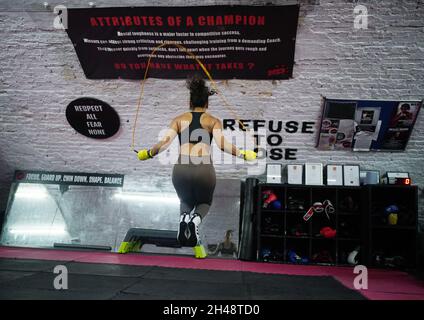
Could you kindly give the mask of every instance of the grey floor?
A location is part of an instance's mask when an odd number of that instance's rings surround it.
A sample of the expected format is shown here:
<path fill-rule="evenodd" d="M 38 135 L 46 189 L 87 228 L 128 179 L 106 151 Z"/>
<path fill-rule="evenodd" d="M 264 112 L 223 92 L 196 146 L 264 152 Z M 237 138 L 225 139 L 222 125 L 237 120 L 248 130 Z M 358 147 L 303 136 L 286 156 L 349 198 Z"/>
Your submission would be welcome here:
<path fill-rule="evenodd" d="M 117 265 L 34 260 L 0 259 L 0 300 L 13 299 L 63 299 L 130 300 L 134 299 L 149 300 L 272 300 L 293 299 L 299 300 L 322 299 L 334 299 L 341 300 L 364 299 L 358 292 L 348 289 L 331 277 L 321 277 L 277 275 L 269 275 L 247 272 L 218 271 L 172 268 Z M 56 265 L 65 265 L 68 271 L 68 290 L 54 290 L 54 280 L 57 275 L 52 272 Z"/>

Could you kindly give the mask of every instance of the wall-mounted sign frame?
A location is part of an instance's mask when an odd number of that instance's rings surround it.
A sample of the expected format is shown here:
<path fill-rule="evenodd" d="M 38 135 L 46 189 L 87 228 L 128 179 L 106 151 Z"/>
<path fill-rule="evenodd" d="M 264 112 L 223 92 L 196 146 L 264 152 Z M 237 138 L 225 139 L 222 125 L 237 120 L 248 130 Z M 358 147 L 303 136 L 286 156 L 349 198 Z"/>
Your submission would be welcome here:
<path fill-rule="evenodd" d="M 123 187 L 124 179 L 124 175 L 118 174 L 85 173 L 53 172 L 42 171 L 26 170 L 16 170 L 14 176 L 14 182 L 23 183 L 48 184 L 65 185 L 81 185 L 92 186 L 115 187 Z"/>
<path fill-rule="evenodd" d="M 419 112 L 423 104 L 423 100 L 398 100 L 394 101 L 376 100 L 356 100 L 328 99 L 324 97 L 322 103 L 322 114 L 320 127 L 316 147 L 321 150 L 385 151 L 401 151 L 405 150 L 411 134 Z"/>

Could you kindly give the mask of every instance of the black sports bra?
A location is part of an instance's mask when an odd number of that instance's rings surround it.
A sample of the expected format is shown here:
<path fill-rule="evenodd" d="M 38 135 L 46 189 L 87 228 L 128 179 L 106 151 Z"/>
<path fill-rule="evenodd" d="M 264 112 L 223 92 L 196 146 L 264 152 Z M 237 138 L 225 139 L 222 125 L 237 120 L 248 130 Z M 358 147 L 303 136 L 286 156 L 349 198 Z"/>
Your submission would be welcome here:
<path fill-rule="evenodd" d="M 178 135 L 180 143 L 181 145 L 181 136 L 186 139 L 188 138 L 188 142 L 191 143 L 196 144 L 202 142 L 210 145 L 212 140 L 213 135 L 201 126 L 200 119 L 202 115 L 205 112 L 191 112 L 192 116 L 192 120 L 188 127 L 181 131 Z M 209 137 L 209 141 L 202 141 L 202 139 L 205 135 L 205 133 L 210 136 Z M 194 133 L 192 132 L 196 130 L 199 130 Z M 187 129 L 188 131 L 188 137 L 187 134 Z M 183 143 L 187 143 L 186 141 Z"/>

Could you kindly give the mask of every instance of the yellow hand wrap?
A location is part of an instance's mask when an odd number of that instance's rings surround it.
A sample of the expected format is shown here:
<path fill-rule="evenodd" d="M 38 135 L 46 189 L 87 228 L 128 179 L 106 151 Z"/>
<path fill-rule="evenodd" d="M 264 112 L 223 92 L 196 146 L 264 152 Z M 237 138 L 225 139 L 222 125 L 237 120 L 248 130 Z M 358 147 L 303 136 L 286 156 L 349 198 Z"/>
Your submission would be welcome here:
<path fill-rule="evenodd" d="M 255 160 L 257 157 L 257 153 L 251 150 L 240 150 L 240 154 L 243 156 L 244 160 L 249 161 Z"/>
<path fill-rule="evenodd" d="M 144 149 L 142 150 L 140 150 L 137 154 L 138 159 L 144 161 L 142 160 L 147 160 L 153 158 L 153 156 L 151 154 L 150 150 Z"/>

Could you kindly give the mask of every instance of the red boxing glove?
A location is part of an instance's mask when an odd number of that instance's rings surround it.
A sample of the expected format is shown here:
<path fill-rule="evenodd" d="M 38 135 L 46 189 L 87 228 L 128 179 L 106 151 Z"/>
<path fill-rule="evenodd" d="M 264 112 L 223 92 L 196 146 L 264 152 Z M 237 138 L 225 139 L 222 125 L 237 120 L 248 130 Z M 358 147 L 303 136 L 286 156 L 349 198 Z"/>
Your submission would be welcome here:
<path fill-rule="evenodd" d="M 262 195 L 263 195 L 264 202 L 263 203 L 263 208 L 267 208 L 273 201 L 277 200 L 277 196 L 270 190 L 266 190 L 268 191 L 264 191 Z"/>
<path fill-rule="evenodd" d="M 329 227 L 325 227 L 321 229 L 320 234 L 325 238 L 334 238 L 336 235 L 336 230 L 333 229 Z"/>

